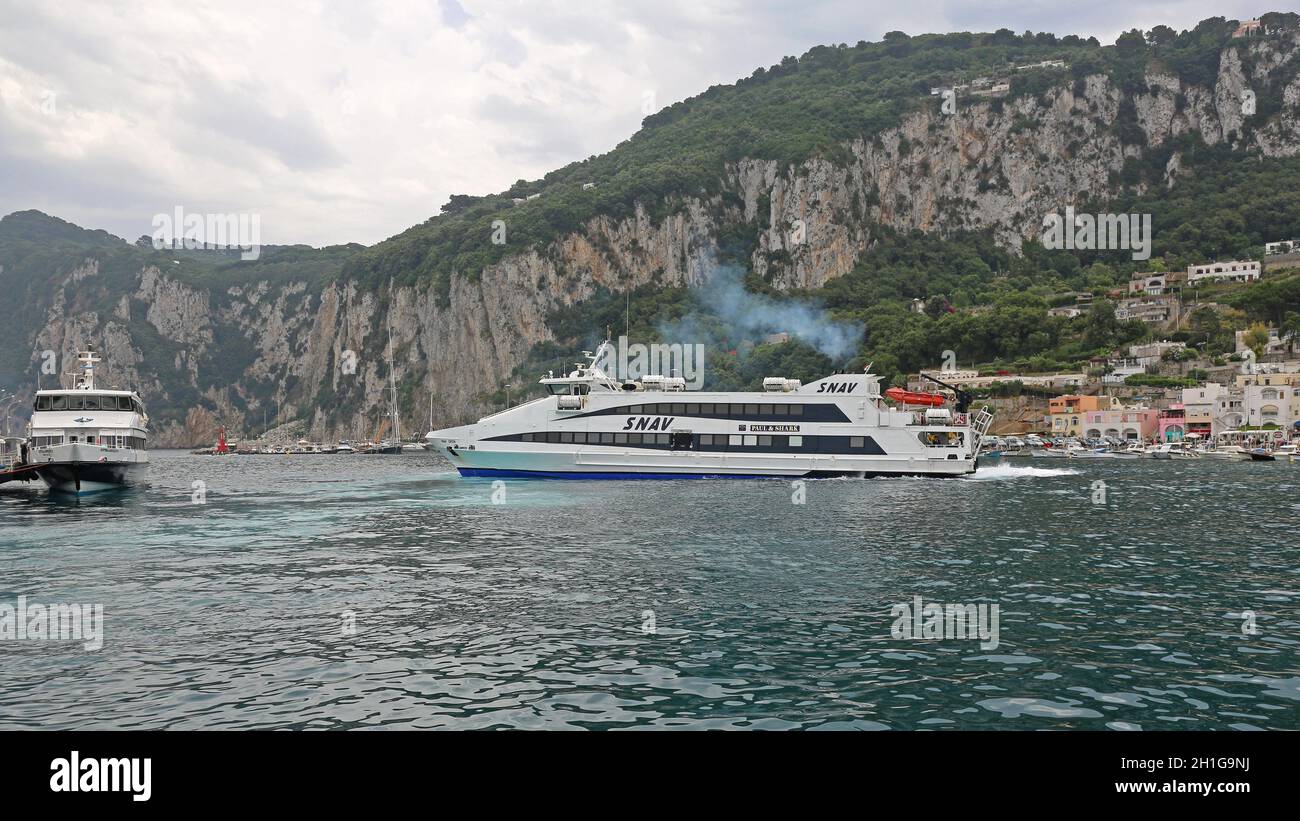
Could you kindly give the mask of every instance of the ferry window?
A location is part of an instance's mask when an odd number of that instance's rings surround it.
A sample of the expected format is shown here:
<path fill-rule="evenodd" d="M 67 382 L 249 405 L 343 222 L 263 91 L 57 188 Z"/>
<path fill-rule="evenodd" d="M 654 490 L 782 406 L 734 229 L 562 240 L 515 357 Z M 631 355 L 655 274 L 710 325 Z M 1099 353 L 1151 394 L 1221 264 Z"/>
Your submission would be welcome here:
<path fill-rule="evenodd" d="M 67 406 L 69 410 L 81 410 L 85 409 L 85 401 L 86 397 L 80 396 L 69 396 Z"/>
<path fill-rule="evenodd" d="M 759 406 L 758 414 L 768 416 L 773 414 L 773 405 L 769 404 L 763 404 Z"/>
<path fill-rule="evenodd" d="M 742 445 L 742 437 L 739 435 L 730 435 L 728 438 L 728 442 L 729 446 L 737 447 Z"/>
<path fill-rule="evenodd" d="M 712 446 L 713 442 L 713 435 L 700 435 L 699 440 L 700 446 Z"/>
<path fill-rule="evenodd" d="M 622 433 L 617 433 L 614 437 L 614 444 L 628 444 L 628 434 Z"/>
<path fill-rule="evenodd" d="M 131 411 L 131 401 L 129 397 L 117 397 L 117 410 L 122 411 Z"/>
<path fill-rule="evenodd" d="M 745 404 L 744 407 L 744 413 L 748 416 L 752 416 L 757 415 L 758 411 L 758 404 Z"/>
<path fill-rule="evenodd" d="M 658 445 L 665 445 L 669 444 L 669 434 L 655 434 L 655 443 Z"/>
<path fill-rule="evenodd" d="M 638 445 L 642 444 L 642 434 L 627 434 L 627 443 L 633 445 Z"/>
<path fill-rule="evenodd" d="M 35 410 L 42 411 L 46 411 L 50 410 L 50 396 L 43 396 L 37 398 Z"/>
<path fill-rule="evenodd" d="M 526 433 L 521 435 L 521 441 L 528 442 L 533 441 L 533 433 Z"/>
<path fill-rule="evenodd" d="M 744 435 L 743 440 L 744 446 L 755 446 L 757 443 L 757 436 L 753 435 Z"/>
<path fill-rule="evenodd" d="M 682 431 L 675 431 L 670 434 L 670 447 L 674 450 L 683 450 L 690 449 L 693 442 L 693 436 L 690 432 Z"/>
<path fill-rule="evenodd" d="M 685 404 L 681 403 L 677 403 L 671 405 L 671 413 L 675 415 L 681 415 L 686 413 L 686 408 Z"/>
<path fill-rule="evenodd" d="M 803 416 L 804 412 L 803 405 L 799 404 L 794 404 L 796 405 L 791 405 L 789 411 L 791 416 Z"/>
<path fill-rule="evenodd" d="M 855 449 L 862 449 L 864 446 L 864 437 L 850 437 L 850 448 Z"/>
<path fill-rule="evenodd" d="M 687 404 L 685 411 L 686 415 L 693 416 L 699 415 L 700 411 L 700 404 Z"/>
<path fill-rule="evenodd" d="M 627 411 L 628 413 L 636 415 L 638 414 L 642 414 L 643 405 L 635 405 L 630 407 Z"/>
<path fill-rule="evenodd" d="M 772 437 L 767 435 L 763 435 L 758 437 L 758 447 L 771 447 L 772 443 Z"/>
<path fill-rule="evenodd" d="M 555 431 L 546 433 L 546 439 L 547 443 L 559 443 L 559 432 Z"/>
<path fill-rule="evenodd" d="M 788 437 L 782 436 L 773 437 L 773 444 L 778 448 L 784 449 L 788 447 Z"/>
<path fill-rule="evenodd" d="M 50 409 L 55 411 L 66 410 L 67 408 L 67 397 L 64 395 L 56 395 L 51 397 L 52 403 Z"/>
<path fill-rule="evenodd" d="M 773 408 L 774 415 L 782 416 L 788 414 L 789 410 L 788 406 L 781 404 L 775 404 Z"/>
<path fill-rule="evenodd" d="M 573 443 L 573 432 L 561 432 L 560 439 L 560 443 Z"/>
<path fill-rule="evenodd" d="M 795 448 L 799 448 L 803 446 L 803 436 L 793 436 L 789 437 L 789 447 Z"/>
<path fill-rule="evenodd" d="M 613 444 L 614 439 L 614 435 L 611 433 L 600 433 L 600 444 Z"/>
<path fill-rule="evenodd" d="M 578 444 L 583 444 L 587 443 L 587 434 L 584 432 L 575 432 L 573 435 L 573 441 Z"/>
<path fill-rule="evenodd" d="M 711 402 L 706 404 L 701 404 L 699 407 L 701 415 L 713 415 L 714 411 L 714 406 Z M 1297 391 L 1298 395 L 1300 395 L 1300 391 Z"/>
<path fill-rule="evenodd" d="M 85 399 L 85 410 L 100 410 L 101 406 L 99 397 L 93 396 L 87 396 Z"/>

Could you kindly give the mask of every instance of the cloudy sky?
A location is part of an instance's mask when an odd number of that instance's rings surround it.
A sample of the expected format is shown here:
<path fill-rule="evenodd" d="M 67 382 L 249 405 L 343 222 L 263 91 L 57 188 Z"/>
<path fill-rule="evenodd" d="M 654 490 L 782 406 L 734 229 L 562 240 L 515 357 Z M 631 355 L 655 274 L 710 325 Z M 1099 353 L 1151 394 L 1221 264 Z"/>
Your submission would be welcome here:
<path fill-rule="evenodd" d="M 1276 2 L 1105 0 L 1083 3 L 987 0 L 902 3 L 871 0 L 627 0 L 348 0 L 336 3 L 298 0 L 76 3 L 63 0 L 0 0 L 0 215 L 31 208 L 130 238 L 150 233 L 155 213 L 258 213 L 264 243 L 375 243 L 435 214 L 452 193 L 486 194 L 611 148 L 635 132 L 648 106 L 657 109 L 821 44 L 879 39 L 884 32 L 1028 30 L 1091 35 L 1108 44 L 1123 30 L 1165 23 L 1181 30 L 1210 15 L 1244 19 L 1286 4 Z"/>

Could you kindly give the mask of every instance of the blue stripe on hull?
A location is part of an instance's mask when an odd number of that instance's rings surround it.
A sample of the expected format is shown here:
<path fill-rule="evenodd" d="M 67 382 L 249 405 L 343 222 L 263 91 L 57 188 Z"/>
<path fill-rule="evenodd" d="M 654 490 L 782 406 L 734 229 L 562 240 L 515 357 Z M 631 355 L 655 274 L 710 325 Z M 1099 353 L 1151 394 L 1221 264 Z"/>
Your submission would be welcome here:
<path fill-rule="evenodd" d="M 474 478 L 518 478 L 595 480 L 599 479 L 632 480 L 710 479 L 783 479 L 804 477 L 804 473 L 783 475 L 775 474 L 682 473 L 606 472 L 561 472 L 459 467 L 460 476 Z"/>

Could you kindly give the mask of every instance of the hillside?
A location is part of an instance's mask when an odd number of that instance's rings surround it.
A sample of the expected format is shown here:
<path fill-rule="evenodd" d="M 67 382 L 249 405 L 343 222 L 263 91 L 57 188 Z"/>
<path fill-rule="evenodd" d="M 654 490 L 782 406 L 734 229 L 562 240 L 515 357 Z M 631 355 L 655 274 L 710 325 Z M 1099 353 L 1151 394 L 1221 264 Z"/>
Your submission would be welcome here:
<path fill-rule="evenodd" d="M 431 393 L 438 422 L 462 421 L 503 401 L 503 385 L 524 386 L 630 315 L 634 338 L 707 343 L 712 384 L 739 386 L 781 369 L 793 376 L 871 360 L 888 377 L 935 362 L 949 348 L 965 362 L 1062 366 L 1149 332 L 1104 316 L 1066 320 L 1045 313 L 1058 293 L 1121 286 L 1133 270 L 1260 254 L 1265 241 L 1300 236 L 1300 41 L 1294 15 L 1271 15 L 1271 34 L 1234 40 L 1235 21 L 1213 18 L 1180 35 L 1164 28 L 1124 35 L 1116 45 L 1051 34 L 888 35 L 882 42 L 820 47 L 651 115 L 635 136 L 608 152 L 489 197 L 453 197 L 443 213 L 371 248 L 272 248 L 252 263 L 215 253 L 156 251 L 28 211 L 0 219 L 0 279 L 9 318 L 0 328 L 0 387 L 31 391 L 40 350 L 104 349 L 111 374 L 140 387 L 151 405 L 162 442 L 185 445 L 208 440 L 218 422 L 248 434 L 276 421 L 300 420 L 317 438 L 368 436 L 383 411 L 390 325 L 405 431 L 424 430 Z M 1050 252 L 1037 243 L 1044 216 L 1068 207 L 1153 215 L 1152 261 L 1134 261 L 1128 252 Z M 798 304 L 812 324 L 836 321 L 857 342 L 847 354 L 810 336 L 781 345 L 762 344 Z M 1292 287 L 1267 281 L 1238 296 L 1229 323 L 1299 312 Z M 761 298 L 771 322 L 738 328 L 725 303 Z M 930 89 L 959 86 L 953 114 Z M 914 314 L 912 298 L 953 309 Z M 358 355 L 355 374 L 339 368 L 347 350 Z M 493 244 L 494 220 L 505 226 L 505 243 Z"/>

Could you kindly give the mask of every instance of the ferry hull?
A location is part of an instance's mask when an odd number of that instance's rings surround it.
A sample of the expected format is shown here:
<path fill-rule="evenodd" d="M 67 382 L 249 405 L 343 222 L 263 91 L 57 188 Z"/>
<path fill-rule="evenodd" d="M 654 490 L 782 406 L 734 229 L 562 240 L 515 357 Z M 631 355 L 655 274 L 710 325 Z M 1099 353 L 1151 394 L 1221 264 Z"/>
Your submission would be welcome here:
<path fill-rule="evenodd" d="M 541 444 L 532 450 L 487 449 L 481 442 L 474 449 L 438 448 L 462 476 L 488 478 L 617 479 L 829 478 L 834 477 L 928 476 L 941 477 L 958 476 L 975 473 L 975 462 L 966 455 L 951 454 L 955 457 L 869 457 L 835 456 L 780 457 L 751 455 L 728 455 L 691 451 L 682 452 L 587 448 L 575 450 L 541 450 Z"/>
<path fill-rule="evenodd" d="M 141 451 L 118 451 L 85 444 L 69 444 L 38 450 L 33 468 L 51 492 L 78 495 L 83 495 L 118 489 L 131 485 L 141 478 L 148 466 L 148 458 Z"/>
<path fill-rule="evenodd" d="M 52 492 L 81 495 L 119 489 L 133 484 L 144 471 L 146 465 L 138 463 L 52 463 L 38 466 L 35 471 Z"/>

